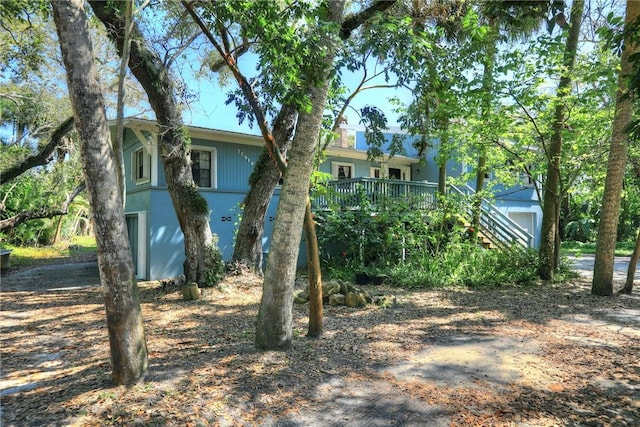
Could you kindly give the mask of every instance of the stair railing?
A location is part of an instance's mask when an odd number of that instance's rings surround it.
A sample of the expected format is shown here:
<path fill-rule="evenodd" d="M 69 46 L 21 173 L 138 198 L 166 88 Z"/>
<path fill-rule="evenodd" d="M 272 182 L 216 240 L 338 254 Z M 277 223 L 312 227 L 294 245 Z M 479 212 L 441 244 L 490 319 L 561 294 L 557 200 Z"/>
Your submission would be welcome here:
<path fill-rule="evenodd" d="M 534 236 L 528 232 L 501 211 L 486 199 L 482 198 L 481 203 L 480 228 L 487 239 L 496 245 L 501 247 L 508 246 L 514 243 L 523 248 L 533 248 Z M 453 185 L 449 185 L 448 188 L 455 193 L 465 196 L 470 196 L 475 194 L 475 190 L 467 185 L 460 187 Z M 467 215 L 473 216 L 472 207 L 468 207 Z"/>

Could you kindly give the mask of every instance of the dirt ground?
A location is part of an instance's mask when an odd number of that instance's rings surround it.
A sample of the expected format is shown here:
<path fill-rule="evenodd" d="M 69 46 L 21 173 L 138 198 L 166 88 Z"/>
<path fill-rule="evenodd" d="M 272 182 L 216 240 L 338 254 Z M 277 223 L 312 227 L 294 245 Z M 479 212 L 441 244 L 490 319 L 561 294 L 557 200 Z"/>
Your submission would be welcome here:
<path fill-rule="evenodd" d="M 305 339 L 307 306 L 294 306 L 294 342 L 288 352 L 260 352 L 254 348 L 255 321 L 261 290 L 260 278 L 249 275 L 229 277 L 219 288 L 208 290 L 199 302 L 183 302 L 179 288 L 171 283 L 143 282 L 140 286 L 150 360 L 149 374 L 142 383 L 128 388 L 111 386 L 108 342 L 101 293 L 93 272 L 61 267 L 53 270 L 16 271 L 2 274 L 1 313 L 0 425 L 6 426 L 72 425 L 269 426 L 380 426 L 385 425 L 486 426 L 629 426 L 640 425 L 640 298 L 636 296 L 591 297 L 588 279 L 580 278 L 568 284 L 488 290 L 453 289 L 413 291 L 382 287 L 375 289 L 396 297 L 396 304 L 390 309 L 325 307 L 325 334 L 318 340 Z"/>

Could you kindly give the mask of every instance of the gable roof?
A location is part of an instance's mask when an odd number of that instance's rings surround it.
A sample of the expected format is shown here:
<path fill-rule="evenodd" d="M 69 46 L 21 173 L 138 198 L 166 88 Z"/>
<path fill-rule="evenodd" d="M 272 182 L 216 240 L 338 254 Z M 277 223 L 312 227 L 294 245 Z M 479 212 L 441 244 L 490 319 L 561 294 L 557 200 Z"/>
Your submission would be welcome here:
<path fill-rule="evenodd" d="M 262 136 L 238 132 L 208 128 L 190 125 L 186 125 L 192 138 L 240 144 L 254 146 L 264 146 L 264 141 Z M 126 117 L 124 120 L 124 127 L 136 130 L 158 134 L 159 127 L 156 121 L 152 120 L 132 117 Z M 367 155 L 366 151 L 359 148 L 354 149 L 350 148 L 332 147 L 327 148 L 327 155 L 336 157 L 367 160 Z M 416 163 L 420 160 L 416 157 L 410 156 L 397 155 L 393 158 L 400 160 L 404 160 L 410 163 Z M 389 129 L 393 133 L 403 133 L 398 129 Z M 110 120 L 108 125 L 115 126 L 115 120 Z M 364 128 L 355 127 L 355 131 L 363 131 Z M 388 154 L 384 156 L 388 159 Z"/>

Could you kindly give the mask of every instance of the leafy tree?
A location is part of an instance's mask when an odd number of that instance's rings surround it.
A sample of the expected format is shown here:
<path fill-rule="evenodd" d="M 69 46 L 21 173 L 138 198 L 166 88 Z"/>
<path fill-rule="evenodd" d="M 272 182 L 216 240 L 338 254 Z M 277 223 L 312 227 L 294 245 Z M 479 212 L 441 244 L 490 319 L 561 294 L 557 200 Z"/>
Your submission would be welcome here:
<path fill-rule="evenodd" d="M 562 238 L 581 239 L 590 239 L 593 218 L 597 218 L 595 200 L 599 198 L 604 175 L 602 158 L 606 151 L 603 147 L 608 139 L 613 111 L 614 95 L 616 83 L 614 73 L 616 58 L 593 43 L 594 47 L 578 53 L 572 75 L 571 92 L 563 99 L 570 111 L 563 124 L 561 159 L 562 168 L 559 177 L 559 198 L 562 202 L 558 230 Z M 517 176 L 512 167 L 525 170 L 530 183 L 534 185 L 541 201 L 545 175 L 548 149 L 554 133 L 552 126 L 555 112 L 554 104 L 556 100 L 549 83 L 556 79 L 561 69 L 565 46 L 561 37 L 551 34 L 542 34 L 535 40 L 510 53 L 503 68 L 519 78 L 509 80 L 505 87 L 505 93 L 514 103 L 504 110 L 506 120 L 511 124 L 506 134 L 509 144 L 502 143 L 503 149 L 509 152 L 511 165 L 496 171 L 497 182 L 508 182 L 508 175 Z"/>
<path fill-rule="evenodd" d="M 251 188 L 245 199 L 243 214 L 234 249 L 234 259 L 261 268 L 261 241 L 265 211 L 272 193 L 281 175 L 286 173 L 285 163 L 282 159 L 299 109 L 308 108 L 306 98 L 299 92 L 300 74 L 307 71 L 305 64 L 313 63 L 315 58 L 306 45 L 300 42 L 307 36 L 308 26 L 299 26 L 309 12 L 300 5 L 264 3 L 254 4 L 249 8 L 241 6 L 236 9 L 233 4 L 203 4 L 203 19 L 197 16 L 189 3 L 183 2 L 216 50 L 216 57 L 227 64 L 240 89 L 229 98 L 238 104 L 241 119 L 245 118 L 244 114 L 249 110 L 257 124 L 265 141 L 266 148 L 258 161 L 250 180 Z M 314 220 L 308 202 L 305 212 L 304 232 L 307 249 L 310 293 L 316 297 L 311 299 L 309 330 L 308 336 L 317 337 L 322 331 L 321 275 Z M 243 47 L 247 40 L 254 40 L 254 50 L 260 58 L 258 68 L 269 66 L 269 71 L 251 84 L 237 65 L 237 51 L 245 52 L 241 49 L 231 48 L 239 43 L 231 43 L 240 38 L 230 32 L 239 25 L 241 29 Z M 274 110 L 274 102 L 282 105 L 274 124 L 272 132 L 267 123 L 266 112 Z M 277 63 L 273 63 L 275 51 L 279 51 Z M 213 64 L 221 63 L 216 59 Z"/>
<path fill-rule="evenodd" d="M 52 1 L 53 14 L 67 75 L 69 91 L 83 152 L 84 171 L 95 222 L 99 269 L 103 286 L 110 343 L 113 381 L 118 385 L 135 383 L 144 375 L 148 366 L 148 355 L 131 251 L 129 246 L 122 203 L 110 140 L 110 134 L 100 85 L 95 67 L 88 26 L 82 2 L 78 0 Z"/>
<path fill-rule="evenodd" d="M 584 6 L 584 0 L 575 0 L 572 6 L 564 54 L 564 64 L 557 90 L 557 98 L 553 123 L 553 133 L 550 145 L 547 153 L 548 163 L 544 191 L 542 233 L 539 255 L 540 261 L 538 271 L 541 278 L 548 280 L 553 278 L 554 272 L 558 266 L 559 252 L 559 238 L 560 188 L 560 180 L 561 154 L 563 139 L 563 134 L 567 111 L 565 100 L 571 89 L 571 73 L 575 64 L 578 47 L 578 41 Z"/>
<path fill-rule="evenodd" d="M 183 5 L 188 11 L 214 50 L 211 54 L 205 54 L 210 70 L 218 73 L 226 68 L 238 84 L 238 89 L 230 94 L 227 103 L 235 102 L 239 111 L 238 116 L 241 121 L 246 120 L 257 124 L 265 142 L 265 148 L 258 160 L 249 180 L 250 188 L 244 200 L 241 220 L 234 248 L 233 261 L 249 266 L 260 273 L 262 268 L 262 238 L 266 211 L 272 195 L 283 173 L 284 163 L 282 159 L 286 154 L 297 116 L 297 109 L 294 102 L 287 101 L 287 93 L 270 93 L 268 80 L 283 80 L 277 86 L 286 90 L 287 85 L 284 81 L 297 78 L 294 72 L 276 73 L 277 77 L 260 78 L 251 83 L 238 64 L 238 58 L 249 51 L 249 44 L 253 45 L 253 51 L 260 55 L 261 50 L 284 49 L 283 43 L 291 39 L 297 28 L 289 23 L 297 21 L 295 17 L 279 20 L 274 18 L 280 14 L 286 15 L 286 6 L 273 3 L 254 4 L 249 7 L 239 3 L 205 3 L 196 4 L 183 1 Z M 275 111 L 274 102 L 283 103 L 271 129 L 267 122 L 267 113 Z M 287 46 L 290 50 L 279 55 L 283 63 L 286 57 L 295 55 L 291 46 Z M 268 26 L 264 25 L 265 21 L 273 23 Z"/>
<path fill-rule="evenodd" d="M 223 44 L 217 41 L 191 6 L 187 2 L 182 2 L 188 11 L 224 60 L 234 76 L 259 126 L 266 145 L 263 157 L 258 163 L 259 169 L 252 174 L 253 184 L 245 200 L 253 204 L 246 209 L 250 215 L 246 220 L 243 214 L 243 222 L 253 224 L 254 232 L 243 235 L 237 238 L 248 238 L 249 242 L 237 241 L 237 246 L 243 249 L 256 250 L 255 238 L 262 234 L 264 217 L 267 204 L 280 176 L 285 175 L 287 168 L 280 149 L 288 145 L 288 138 L 293 131 L 294 121 L 298 110 L 291 105 L 284 104 L 275 122 L 274 133 L 268 127 L 263 108 L 256 93 L 238 67 L 232 53 L 225 50 L 229 46 L 228 42 Z M 304 231 L 307 245 L 310 294 L 311 298 L 309 330 L 308 336 L 319 337 L 322 332 L 322 304 L 321 275 L 318 248 L 314 222 L 309 201 L 307 201 L 305 211 Z M 265 152 L 276 167 L 277 175 L 270 170 Z M 228 40 L 228 35 L 222 26 L 217 26 L 223 40 Z M 282 35 L 291 28 L 285 23 L 285 27 L 279 27 L 278 33 Z M 247 227 L 241 224 L 240 231 L 247 232 Z M 260 31 L 264 32 L 267 28 L 261 27 Z M 296 52 L 289 52 L 289 54 L 296 56 Z M 257 258 L 250 253 L 253 259 Z M 268 8 L 264 12 L 269 13 Z M 274 134 L 280 138 L 274 138 Z M 255 224 L 260 221 L 259 225 Z"/>
<path fill-rule="evenodd" d="M 359 25 L 377 11 L 387 9 L 391 2 L 375 2 L 369 7 L 343 20 L 342 16 L 344 4 L 340 2 L 327 2 L 316 9 L 316 17 L 309 21 L 310 26 L 305 43 L 312 44 L 315 48 L 310 51 L 317 53 L 316 61 L 303 67 L 301 86 L 308 99 L 307 107 L 300 112 L 295 134 L 289 154 L 288 164 L 274 225 L 273 240 L 266 272 L 263 293 L 257 322 L 256 345 L 261 349 L 283 349 L 290 345 L 292 334 L 292 317 L 293 287 L 300 236 L 304 219 L 305 207 L 308 203 L 308 185 L 313 166 L 317 139 L 320 133 L 322 118 L 329 88 L 329 72 L 332 68 L 339 37 L 347 38 Z"/>
<path fill-rule="evenodd" d="M 50 243 L 50 236 L 59 236 L 67 210 L 88 217 L 88 211 L 83 206 L 83 197 L 75 198 L 83 187 L 79 145 L 74 128 L 70 104 L 67 96 L 65 71 L 61 60 L 48 2 L 36 1 L 7 1 L 0 4 L 2 27 L 0 37 L 7 39 L 0 52 L 7 61 L 6 67 L 2 69 L 2 82 L 0 86 L 0 120 L 2 143 L 0 147 L 0 192 L 3 199 L 1 216 L 6 238 L 18 244 L 35 243 Z M 112 76 L 113 51 L 109 51 L 104 34 L 90 25 L 101 58 L 99 64 L 106 77 Z M 127 92 L 127 102 L 138 103 L 138 91 L 134 89 Z M 43 221 L 40 217 L 48 218 L 61 213 L 55 231 L 51 221 Z M 67 223 L 77 225 L 77 218 L 69 218 Z M 111 82 L 108 77 L 105 86 L 110 86 Z"/>
<path fill-rule="evenodd" d="M 263 349 L 283 349 L 290 346 L 292 334 L 292 316 L 293 290 L 300 237 L 304 220 L 305 208 L 308 204 L 309 181 L 313 166 L 313 160 L 317 138 L 320 133 L 322 118 L 328 91 L 328 75 L 335 52 L 335 26 L 332 32 L 329 25 L 324 29 L 319 29 L 318 47 L 324 51 L 318 77 L 319 83 L 310 82 L 305 85 L 308 91 L 311 108 L 300 113 L 294 138 L 289 154 L 289 161 L 276 216 L 273 234 L 273 240 L 266 271 L 262 298 L 257 322 L 256 345 Z M 328 5 L 328 23 L 337 23 L 341 22 L 343 3 L 333 2 Z"/>
<path fill-rule="evenodd" d="M 634 103 L 632 97 L 624 97 L 628 89 L 628 81 L 633 74 L 633 65 L 630 58 L 640 53 L 640 45 L 633 40 L 631 36 L 627 35 L 620 60 L 616 109 L 607 165 L 607 172 L 599 226 L 591 294 L 605 296 L 613 294 L 613 268 L 622 188 L 628 149 L 629 127 L 632 120 Z M 628 0 L 626 8 L 625 23 L 625 33 L 632 34 L 635 22 L 640 16 L 640 2 Z"/>
<path fill-rule="evenodd" d="M 513 40 L 524 37 L 538 30 L 543 20 L 559 6 L 554 2 L 550 3 L 544 2 L 487 2 L 480 5 L 477 13 L 482 26 L 472 27 L 472 37 L 478 39 L 480 48 L 484 54 L 482 58 L 482 70 L 479 112 L 481 126 L 477 133 L 480 135 L 478 160 L 476 168 L 476 195 L 473 220 L 475 231 L 479 229 L 482 196 L 484 198 L 485 180 L 489 173 L 487 165 L 488 148 L 498 143 L 500 126 L 496 126 L 499 120 L 495 105 L 496 95 L 495 67 L 500 41 Z"/>
<path fill-rule="evenodd" d="M 0 34 L 0 63 L 4 64 L 0 72 L 3 80 L 12 79 L 26 80 L 31 76 L 31 72 L 40 68 L 44 60 L 49 37 L 48 30 L 42 17 L 47 15 L 46 3 L 35 0 L 5 0 L 0 3 L 0 22 L 2 30 Z"/>
<path fill-rule="evenodd" d="M 159 142 L 168 187 L 184 238 L 185 255 L 184 272 L 187 283 L 209 284 L 208 272 L 219 271 L 221 260 L 214 236 L 211 232 L 209 221 L 209 208 L 205 199 L 199 194 L 191 173 L 190 146 L 190 138 L 182 120 L 180 107 L 177 96 L 179 87 L 169 69 L 176 55 L 171 55 L 165 60 L 145 37 L 137 22 L 133 22 L 131 30 L 132 41 L 129 62 L 129 68 L 145 91 L 160 127 Z M 126 24 L 123 14 L 112 3 L 99 1 L 90 1 L 93 11 L 107 29 L 109 38 L 114 42 L 121 56 L 123 52 Z M 174 27 L 178 33 L 173 36 L 183 36 L 188 42 L 193 39 L 191 28 L 180 20 L 180 24 Z M 184 43 L 176 48 L 178 55 L 185 50 Z"/>

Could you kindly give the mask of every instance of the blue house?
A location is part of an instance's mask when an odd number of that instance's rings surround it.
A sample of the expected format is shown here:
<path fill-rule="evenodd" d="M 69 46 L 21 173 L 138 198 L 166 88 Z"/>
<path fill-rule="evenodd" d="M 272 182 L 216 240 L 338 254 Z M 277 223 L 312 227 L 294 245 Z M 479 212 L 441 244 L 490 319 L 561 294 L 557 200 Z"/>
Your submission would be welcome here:
<path fill-rule="evenodd" d="M 167 188 L 158 148 L 157 125 L 153 121 L 130 118 L 125 120 L 124 154 L 126 178 L 126 197 L 125 214 L 138 279 L 155 280 L 180 275 L 184 259 L 183 236 Z M 233 254 L 234 237 L 240 218 L 240 205 L 248 190 L 248 179 L 264 147 L 261 136 L 197 127 L 189 127 L 192 144 L 192 157 L 194 178 L 211 209 L 210 219 L 211 229 L 220 238 L 218 243 L 225 260 L 229 260 Z M 375 186 L 376 191 L 388 194 L 404 194 L 421 195 L 425 208 L 432 207 L 437 184 L 438 168 L 434 160 L 436 149 L 432 149 L 423 156 L 422 161 L 408 137 L 402 155 L 390 156 L 386 154 L 373 164 L 367 157 L 367 147 L 363 129 L 342 125 L 338 139 L 328 149 L 320 170 L 333 176 L 329 186 L 350 192 L 357 183 Z M 499 192 L 493 202 L 484 204 L 486 229 L 503 228 L 513 230 L 523 236 L 523 246 L 538 246 L 542 213 L 534 189 L 526 184 Z M 263 246 L 268 251 L 279 195 L 279 187 L 275 192 L 266 215 Z M 461 175 L 464 166 L 451 161 L 447 166 L 449 176 Z M 501 234 L 500 229 L 495 229 L 493 234 Z M 391 129 L 389 135 L 400 131 Z M 388 146 L 382 150 L 388 152 Z"/>

